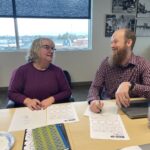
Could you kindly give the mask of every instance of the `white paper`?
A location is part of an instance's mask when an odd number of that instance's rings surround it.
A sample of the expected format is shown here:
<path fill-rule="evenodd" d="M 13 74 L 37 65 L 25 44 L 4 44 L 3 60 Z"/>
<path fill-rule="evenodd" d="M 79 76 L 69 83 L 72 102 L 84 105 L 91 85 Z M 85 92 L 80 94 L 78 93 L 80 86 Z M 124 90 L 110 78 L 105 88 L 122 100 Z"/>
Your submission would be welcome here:
<path fill-rule="evenodd" d="M 138 146 L 128 146 L 130 147 L 123 148 L 120 150 L 143 150 Z"/>
<path fill-rule="evenodd" d="M 103 100 L 104 106 L 102 109 L 102 112 L 100 113 L 105 114 L 117 114 L 118 110 L 118 107 L 114 101 L 111 101 Z"/>
<path fill-rule="evenodd" d="M 117 114 L 118 110 L 118 109 L 117 105 L 113 102 L 111 101 L 103 100 L 104 105 L 102 109 L 101 114 Z M 90 110 L 89 106 L 88 106 L 84 114 L 85 116 L 89 116 L 92 111 Z"/>
<path fill-rule="evenodd" d="M 117 114 L 105 114 L 105 113 L 103 114 L 91 113 L 89 118 L 90 120 L 90 132 L 91 138 L 96 139 L 102 139 L 119 140 L 128 140 L 129 138 L 127 133 L 125 129 L 122 121 L 119 115 Z"/>
<path fill-rule="evenodd" d="M 27 128 L 25 137 L 24 141 L 23 150 L 35 150 L 33 139 L 32 133 L 32 129 L 28 129 Z"/>
<path fill-rule="evenodd" d="M 61 104 L 54 104 L 48 107 L 47 109 L 43 110 L 33 111 L 26 107 L 22 108 L 17 108 L 13 116 L 11 123 L 9 127 L 9 131 L 16 131 L 20 130 L 31 129 L 47 125 L 51 124 L 66 123 L 79 121 L 77 114 L 75 110 L 75 109 L 72 104 L 68 103 L 65 103 Z"/>
<path fill-rule="evenodd" d="M 63 103 L 65 104 L 61 104 L 51 105 L 51 106 L 47 108 L 47 124 L 51 124 L 64 123 L 75 122 L 79 121 L 77 114 L 73 105 L 69 103 Z"/>
<path fill-rule="evenodd" d="M 9 131 L 14 131 L 28 129 L 32 129 L 38 127 L 44 126 L 46 123 L 46 110 L 43 110 L 33 111 L 26 107 L 22 108 L 20 108 L 16 109 L 11 122 L 9 129 Z"/>

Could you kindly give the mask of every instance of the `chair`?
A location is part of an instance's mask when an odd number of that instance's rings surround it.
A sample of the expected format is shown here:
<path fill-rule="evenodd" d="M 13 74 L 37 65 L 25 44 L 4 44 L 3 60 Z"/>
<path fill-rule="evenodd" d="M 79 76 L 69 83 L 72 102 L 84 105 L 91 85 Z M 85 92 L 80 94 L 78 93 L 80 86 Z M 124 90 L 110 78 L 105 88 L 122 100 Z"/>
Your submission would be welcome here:
<path fill-rule="evenodd" d="M 6 108 L 16 108 L 20 106 L 16 106 L 15 102 L 9 99 L 7 104 Z"/>
<path fill-rule="evenodd" d="M 72 89 L 71 77 L 69 72 L 66 70 L 62 71 L 64 72 L 66 78 L 71 89 Z"/>
<path fill-rule="evenodd" d="M 71 77 L 69 72 L 66 70 L 62 71 L 64 72 L 66 78 L 71 89 L 72 89 Z M 75 101 L 72 95 L 71 94 L 71 98 L 70 96 L 69 102 L 74 102 Z"/>

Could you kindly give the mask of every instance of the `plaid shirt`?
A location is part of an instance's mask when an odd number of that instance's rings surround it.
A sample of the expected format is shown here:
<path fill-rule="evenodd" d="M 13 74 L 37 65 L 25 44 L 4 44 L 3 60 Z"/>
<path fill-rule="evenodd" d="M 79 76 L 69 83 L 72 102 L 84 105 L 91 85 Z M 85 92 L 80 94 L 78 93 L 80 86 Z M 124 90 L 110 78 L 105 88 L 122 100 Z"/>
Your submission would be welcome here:
<path fill-rule="evenodd" d="M 114 99 L 115 97 L 115 93 L 122 82 L 134 82 L 135 84 L 134 88 L 132 90 L 129 94 L 130 94 L 130 97 L 141 97 L 150 98 L 150 62 L 139 56 L 136 56 L 133 54 L 130 59 L 127 65 L 126 66 L 118 67 L 110 67 L 109 63 L 108 62 L 108 57 L 103 61 L 96 73 L 94 81 L 93 81 L 89 90 L 88 98 L 87 98 L 89 102 L 93 100 L 100 99 Z"/>

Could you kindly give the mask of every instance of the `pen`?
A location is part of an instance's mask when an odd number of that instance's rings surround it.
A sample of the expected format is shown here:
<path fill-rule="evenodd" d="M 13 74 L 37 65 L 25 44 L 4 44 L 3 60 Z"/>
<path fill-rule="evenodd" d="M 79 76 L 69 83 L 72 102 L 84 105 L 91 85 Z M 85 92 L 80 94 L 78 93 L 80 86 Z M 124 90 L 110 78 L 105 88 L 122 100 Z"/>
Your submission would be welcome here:
<path fill-rule="evenodd" d="M 100 108 L 101 104 L 100 100 L 97 100 L 96 103 L 97 108 L 99 109 L 99 113 L 103 110 Z"/>

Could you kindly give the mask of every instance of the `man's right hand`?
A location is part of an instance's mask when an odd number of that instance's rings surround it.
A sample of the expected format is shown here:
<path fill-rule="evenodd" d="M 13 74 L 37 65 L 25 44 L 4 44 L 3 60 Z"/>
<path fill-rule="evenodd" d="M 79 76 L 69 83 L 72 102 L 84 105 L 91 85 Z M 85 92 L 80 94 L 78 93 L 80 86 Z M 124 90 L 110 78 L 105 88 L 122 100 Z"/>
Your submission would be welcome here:
<path fill-rule="evenodd" d="M 94 113 L 99 113 L 104 105 L 105 104 L 101 101 L 99 100 L 93 100 L 92 102 L 91 100 L 90 107 L 91 111 L 96 112 Z"/>

